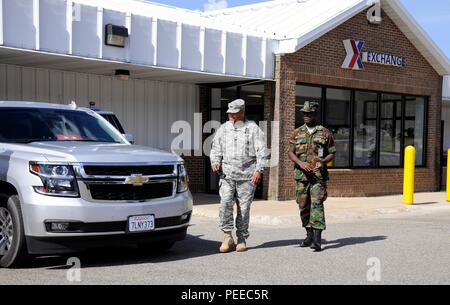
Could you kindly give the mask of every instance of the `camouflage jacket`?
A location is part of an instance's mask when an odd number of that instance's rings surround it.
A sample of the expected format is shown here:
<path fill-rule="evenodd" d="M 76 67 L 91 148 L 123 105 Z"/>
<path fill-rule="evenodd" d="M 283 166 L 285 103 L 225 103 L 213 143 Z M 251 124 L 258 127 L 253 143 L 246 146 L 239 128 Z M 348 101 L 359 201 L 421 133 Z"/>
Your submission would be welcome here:
<path fill-rule="evenodd" d="M 230 179 L 243 181 L 251 179 L 257 169 L 263 174 L 266 161 L 266 146 L 264 133 L 255 122 L 247 121 L 240 125 L 229 122 L 222 125 L 217 132 L 214 137 L 210 156 L 211 164 L 220 164 L 225 177 Z"/>
<path fill-rule="evenodd" d="M 306 125 L 303 126 L 294 131 L 290 139 L 290 149 L 301 161 L 310 163 L 314 165 L 320 160 L 331 154 L 336 154 L 336 149 L 332 133 L 327 129 L 322 126 L 316 126 L 315 130 L 311 135 L 309 132 Z M 313 180 L 326 181 L 328 180 L 328 170 L 326 165 L 323 166 L 313 174 L 309 174 L 303 171 L 296 165 L 295 168 L 295 179 L 299 181 L 309 181 Z"/>

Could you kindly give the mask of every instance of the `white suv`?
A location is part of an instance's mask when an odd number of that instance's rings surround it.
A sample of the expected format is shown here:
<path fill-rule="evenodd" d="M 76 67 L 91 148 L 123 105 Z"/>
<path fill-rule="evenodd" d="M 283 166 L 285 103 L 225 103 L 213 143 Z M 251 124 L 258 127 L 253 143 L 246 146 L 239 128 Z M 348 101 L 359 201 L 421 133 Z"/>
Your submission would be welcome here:
<path fill-rule="evenodd" d="M 122 243 L 134 243 L 145 248 L 163 249 L 171 247 L 174 242 L 185 239 L 191 216 L 193 204 L 192 196 L 188 188 L 188 179 L 182 158 L 170 153 L 145 147 L 132 145 L 109 123 L 97 113 L 89 109 L 79 108 L 73 103 L 69 106 L 24 102 L 0 102 L 0 267 L 11 267 L 19 264 L 30 254 L 40 255 L 59 254 L 81 251 L 94 246 Z"/>

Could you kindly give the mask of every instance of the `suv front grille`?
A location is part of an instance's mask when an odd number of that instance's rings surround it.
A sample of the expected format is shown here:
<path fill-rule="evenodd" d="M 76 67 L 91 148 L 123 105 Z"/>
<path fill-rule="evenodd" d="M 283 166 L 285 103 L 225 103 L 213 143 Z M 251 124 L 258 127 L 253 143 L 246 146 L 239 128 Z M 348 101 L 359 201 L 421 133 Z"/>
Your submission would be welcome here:
<path fill-rule="evenodd" d="M 174 187 L 174 182 L 165 182 L 163 183 L 157 183 L 145 184 L 141 186 L 127 185 L 107 185 L 91 184 L 89 187 L 91 195 L 94 200 L 123 201 L 140 201 L 147 200 L 170 197 L 173 195 Z"/>
<path fill-rule="evenodd" d="M 134 166 L 109 166 L 85 165 L 84 168 L 85 173 L 90 176 L 130 176 L 134 174 L 140 174 L 144 176 L 167 175 L 174 174 L 174 165 L 156 165 Z"/>

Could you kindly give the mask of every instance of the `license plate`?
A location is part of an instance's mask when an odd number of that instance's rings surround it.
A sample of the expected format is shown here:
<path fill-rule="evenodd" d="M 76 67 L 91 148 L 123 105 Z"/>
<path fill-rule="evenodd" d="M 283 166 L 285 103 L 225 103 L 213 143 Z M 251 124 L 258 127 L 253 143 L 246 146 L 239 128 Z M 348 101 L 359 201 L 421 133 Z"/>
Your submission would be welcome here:
<path fill-rule="evenodd" d="M 155 219 L 154 215 L 143 215 L 141 216 L 135 216 L 129 217 L 128 224 L 128 231 L 131 232 L 142 232 L 153 231 L 155 228 Z"/>

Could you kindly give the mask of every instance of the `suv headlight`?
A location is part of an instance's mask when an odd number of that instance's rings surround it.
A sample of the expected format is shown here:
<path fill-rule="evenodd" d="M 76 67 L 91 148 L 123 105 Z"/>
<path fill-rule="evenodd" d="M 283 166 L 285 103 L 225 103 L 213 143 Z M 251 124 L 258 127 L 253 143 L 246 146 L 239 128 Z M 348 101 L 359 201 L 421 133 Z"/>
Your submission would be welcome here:
<path fill-rule="evenodd" d="M 79 197 L 79 192 L 76 180 L 74 173 L 73 167 L 69 165 L 63 165 L 40 163 L 30 162 L 30 172 L 40 177 L 44 186 L 35 186 L 34 189 L 37 193 L 45 195 L 53 196 L 68 197 Z"/>
<path fill-rule="evenodd" d="M 187 173 L 184 165 L 180 164 L 179 166 L 178 164 L 178 186 L 177 191 L 178 193 L 182 193 L 187 191 L 189 190 L 188 183 L 189 181 Z"/>

